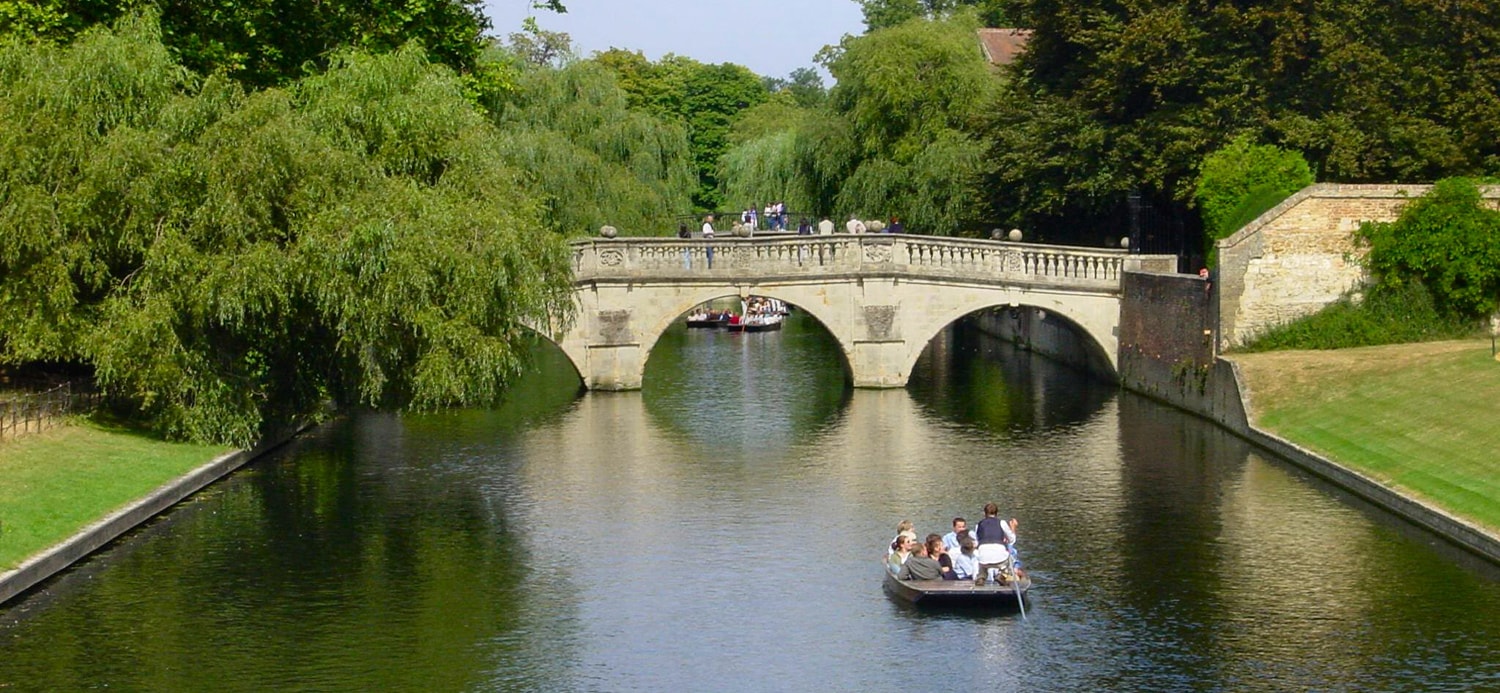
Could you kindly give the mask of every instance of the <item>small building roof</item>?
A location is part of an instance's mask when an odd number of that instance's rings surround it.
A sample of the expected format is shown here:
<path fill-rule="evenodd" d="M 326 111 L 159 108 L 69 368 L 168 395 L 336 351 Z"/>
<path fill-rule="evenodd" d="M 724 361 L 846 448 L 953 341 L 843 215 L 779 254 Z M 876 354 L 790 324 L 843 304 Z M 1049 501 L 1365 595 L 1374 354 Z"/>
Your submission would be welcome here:
<path fill-rule="evenodd" d="M 1009 64 L 1022 52 L 1032 35 L 1032 31 L 1028 29 L 1002 28 L 984 28 L 977 30 L 982 50 L 986 58 L 991 64 L 999 66 Z"/>

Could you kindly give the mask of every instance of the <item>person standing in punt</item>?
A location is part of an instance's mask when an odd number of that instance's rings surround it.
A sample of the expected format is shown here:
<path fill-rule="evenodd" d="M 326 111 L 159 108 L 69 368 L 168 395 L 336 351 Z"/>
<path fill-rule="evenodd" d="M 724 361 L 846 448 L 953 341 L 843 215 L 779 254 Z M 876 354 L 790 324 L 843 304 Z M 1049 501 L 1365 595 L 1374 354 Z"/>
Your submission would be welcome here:
<path fill-rule="evenodd" d="M 1008 567 L 1010 559 L 1009 546 L 1011 539 L 1006 526 L 998 517 L 998 506 L 992 502 L 984 505 L 984 517 L 977 526 L 976 531 L 977 546 L 976 555 L 979 563 L 978 572 L 974 579 L 977 585 L 984 585 L 988 580 L 989 570 L 994 569 L 1001 571 Z"/>

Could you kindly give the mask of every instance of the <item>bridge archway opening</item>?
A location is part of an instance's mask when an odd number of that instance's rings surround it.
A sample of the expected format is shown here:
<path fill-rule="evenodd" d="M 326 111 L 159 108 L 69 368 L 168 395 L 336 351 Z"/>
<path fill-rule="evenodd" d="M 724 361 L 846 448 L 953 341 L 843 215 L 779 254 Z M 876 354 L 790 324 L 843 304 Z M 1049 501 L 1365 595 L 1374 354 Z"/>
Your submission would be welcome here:
<path fill-rule="evenodd" d="M 711 363 L 716 360 L 736 368 L 749 369 L 739 377 L 776 376 L 776 372 L 756 373 L 757 365 L 773 369 L 772 360 L 756 358 L 755 347 L 785 349 L 807 365 L 826 371 L 833 370 L 847 387 L 853 383 L 849 353 L 822 316 L 798 303 L 787 293 L 755 289 L 749 295 L 780 300 L 791 310 L 781 330 L 766 332 L 730 332 L 722 327 L 708 328 L 687 328 L 687 317 L 701 306 L 740 311 L 743 293 L 726 293 L 722 289 L 707 291 L 684 298 L 663 312 L 667 317 L 651 327 L 649 335 L 641 335 L 646 355 L 642 370 L 642 388 L 650 393 L 664 378 L 664 373 L 683 367 L 683 349 L 709 350 Z M 810 375 L 798 369 L 803 376 Z"/>
<path fill-rule="evenodd" d="M 555 339 L 541 331 L 528 326 L 523 329 L 526 342 L 523 348 L 521 371 L 508 385 L 505 400 L 514 399 L 516 391 L 524 392 L 531 396 L 544 392 L 541 396 L 551 398 L 555 392 L 559 398 L 564 395 L 575 397 L 586 391 L 585 380 L 576 362 Z"/>
<path fill-rule="evenodd" d="M 1109 383 L 1118 383 L 1118 374 L 1106 348 L 1088 328 L 1063 312 L 1038 306 L 1019 303 L 1007 303 L 988 306 L 967 312 L 944 324 L 913 360 L 908 372 L 912 372 L 924 360 L 944 358 L 945 352 L 958 348 L 958 341 L 965 338 L 982 337 L 1009 344 L 1022 351 L 1034 353 Z"/>

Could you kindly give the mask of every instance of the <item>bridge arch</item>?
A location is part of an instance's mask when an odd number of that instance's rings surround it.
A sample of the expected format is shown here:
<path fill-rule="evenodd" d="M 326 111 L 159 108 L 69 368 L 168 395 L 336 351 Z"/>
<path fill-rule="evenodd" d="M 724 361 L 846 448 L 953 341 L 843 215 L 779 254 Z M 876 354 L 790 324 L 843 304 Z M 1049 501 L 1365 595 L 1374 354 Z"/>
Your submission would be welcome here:
<path fill-rule="evenodd" d="M 1097 344 L 1109 371 L 1117 371 L 1121 279 L 1126 271 L 1174 271 L 1176 257 L 1136 255 L 1120 250 L 1099 250 L 992 241 L 881 234 L 741 239 L 608 239 L 577 241 L 572 246 L 578 316 L 570 330 L 559 341 L 590 389 L 639 389 L 649 354 L 671 323 L 699 303 L 723 296 L 766 295 L 794 304 L 819 321 L 838 342 L 855 387 L 904 387 L 921 352 L 942 329 L 965 315 L 994 306 L 1025 305 L 1060 316 Z"/>
<path fill-rule="evenodd" d="M 651 353 L 667 330 L 692 308 L 717 299 L 735 297 L 761 296 L 780 300 L 808 314 L 833 336 L 839 345 L 843 360 L 840 365 L 847 373 L 852 369 L 850 347 L 847 341 L 841 338 L 829 321 L 832 317 L 830 309 L 814 304 L 806 293 L 796 291 L 793 287 L 771 286 L 704 285 L 673 293 L 671 299 L 662 301 L 652 315 L 641 315 L 642 332 L 639 336 L 643 353 L 639 378 L 643 381 L 645 368 Z"/>
<path fill-rule="evenodd" d="M 1100 374 L 1113 378 L 1118 378 L 1118 367 L 1115 357 L 1117 340 L 1113 323 L 1103 324 L 1101 310 L 1118 310 L 1110 306 L 1095 306 L 1093 312 L 1081 310 L 1077 303 L 1040 300 L 1045 298 L 1025 292 L 1017 292 L 1011 296 L 992 296 L 954 307 L 944 312 L 936 314 L 919 326 L 902 371 L 909 375 L 928 346 L 943 330 L 965 317 L 991 309 L 1017 308 L 1029 310 L 1019 319 L 1030 319 L 1042 316 L 1054 316 L 1069 327 L 1069 332 L 1077 336 L 1088 354 L 1090 363 L 1099 364 L 1108 371 Z"/>

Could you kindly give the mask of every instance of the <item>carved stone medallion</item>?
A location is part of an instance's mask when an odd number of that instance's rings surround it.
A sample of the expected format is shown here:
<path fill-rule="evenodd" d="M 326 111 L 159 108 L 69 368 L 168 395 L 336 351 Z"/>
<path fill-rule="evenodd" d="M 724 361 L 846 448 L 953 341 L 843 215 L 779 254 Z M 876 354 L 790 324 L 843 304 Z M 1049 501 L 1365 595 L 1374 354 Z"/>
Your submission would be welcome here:
<path fill-rule="evenodd" d="M 1011 250 L 1004 253 L 1001 260 L 1001 267 L 1003 272 L 1010 273 L 1021 273 L 1024 269 L 1024 262 L 1021 252 Z"/>

